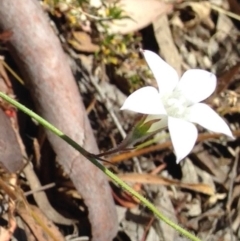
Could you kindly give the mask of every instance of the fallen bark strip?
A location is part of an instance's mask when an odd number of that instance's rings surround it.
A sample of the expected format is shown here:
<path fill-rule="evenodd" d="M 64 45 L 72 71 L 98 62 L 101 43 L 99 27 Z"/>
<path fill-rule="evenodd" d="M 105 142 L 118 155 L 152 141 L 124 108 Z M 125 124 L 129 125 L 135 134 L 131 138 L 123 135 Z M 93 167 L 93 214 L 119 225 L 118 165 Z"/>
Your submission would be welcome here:
<path fill-rule="evenodd" d="M 80 144 L 90 152 L 97 153 L 98 149 L 78 90 L 67 61 L 62 49 L 59 41 L 53 32 L 38 2 L 33 0 L 10 0 L 6 1 L 0 1 L 0 26 L 1 30 L 11 30 L 13 34 L 9 42 L 9 49 L 22 72 L 37 109 L 42 116 Z M 59 138 L 47 131 L 47 135 L 52 146 L 57 155 L 59 163 L 63 166 L 64 170 L 68 173 L 75 186 L 83 198 L 88 208 L 90 221 L 92 226 L 92 236 L 94 241 L 110 241 L 115 235 L 117 231 L 117 221 L 116 212 L 108 183 L 104 175 L 99 170 L 72 148 L 70 147 Z"/>

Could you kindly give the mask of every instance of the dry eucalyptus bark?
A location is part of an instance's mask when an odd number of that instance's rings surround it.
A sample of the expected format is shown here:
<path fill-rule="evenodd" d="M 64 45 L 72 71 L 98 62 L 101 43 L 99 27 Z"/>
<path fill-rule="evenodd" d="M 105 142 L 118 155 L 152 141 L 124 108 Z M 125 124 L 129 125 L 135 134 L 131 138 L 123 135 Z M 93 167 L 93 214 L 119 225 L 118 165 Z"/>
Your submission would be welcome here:
<path fill-rule="evenodd" d="M 52 30 L 48 21 L 37 0 L 2 0 L 0 3 L 0 26 L 1 30 L 10 30 L 14 33 L 9 41 L 9 49 L 19 68 L 22 72 L 28 88 L 34 100 L 39 114 L 76 141 L 90 152 L 97 153 L 98 149 L 78 90 L 67 61 L 58 39 Z M 58 161 L 69 175 L 75 186 L 83 198 L 88 208 L 90 221 L 92 226 L 92 232 L 93 240 L 98 241 L 110 241 L 115 235 L 117 231 L 117 217 L 116 212 L 108 183 L 104 174 L 72 148 L 59 138 L 47 131 L 47 135 L 52 146 L 57 155 Z"/>

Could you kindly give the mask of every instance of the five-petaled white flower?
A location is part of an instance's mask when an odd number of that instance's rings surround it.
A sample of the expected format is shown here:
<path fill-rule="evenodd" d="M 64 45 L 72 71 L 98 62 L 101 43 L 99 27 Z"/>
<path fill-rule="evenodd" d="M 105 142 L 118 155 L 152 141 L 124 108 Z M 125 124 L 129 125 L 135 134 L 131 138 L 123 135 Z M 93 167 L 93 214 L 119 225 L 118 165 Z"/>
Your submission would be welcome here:
<path fill-rule="evenodd" d="M 150 133 L 168 127 L 175 152 L 178 163 L 190 153 L 196 141 L 198 133 L 196 127 L 193 123 L 198 124 L 211 131 L 225 134 L 233 139 L 232 133 L 225 121 L 212 109 L 207 105 L 199 102 L 209 97 L 215 89 L 217 80 L 215 75 L 207 71 L 199 69 L 195 69 L 187 70 L 183 75 L 180 80 L 176 71 L 155 53 L 148 50 L 142 50 L 143 55 L 151 70 L 158 84 L 158 89 L 151 86 L 144 87 L 132 93 L 126 100 L 121 109 L 124 110 L 128 110 L 148 115 L 145 121 L 146 122 L 157 119 L 160 121 L 155 122 L 147 132 Z"/>

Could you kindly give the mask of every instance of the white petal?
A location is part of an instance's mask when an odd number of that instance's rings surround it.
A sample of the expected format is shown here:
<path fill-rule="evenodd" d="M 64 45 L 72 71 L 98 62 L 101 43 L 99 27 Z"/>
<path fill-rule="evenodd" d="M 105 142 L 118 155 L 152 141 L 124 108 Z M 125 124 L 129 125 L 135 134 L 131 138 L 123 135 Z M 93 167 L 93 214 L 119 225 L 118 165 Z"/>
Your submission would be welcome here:
<path fill-rule="evenodd" d="M 188 108 L 190 112 L 189 111 L 189 116 L 187 119 L 192 122 L 196 123 L 211 131 L 219 133 L 222 133 L 232 138 L 234 138 L 230 129 L 224 120 L 211 108 L 207 105 L 203 103 L 198 103 Z"/>
<path fill-rule="evenodd" d="M 168 126 L 172 142 L 175 152 L 177 158 L 176 162 L 178 163 L 191 152 L 192 148 L 193 148 L 197 138 L 198 133 L 196 128 L 195 125 L 189 122 L 184 120 L 171 117 L 169 117 L 168 120 Z"/>
<path fill-rule="evenodd" d="M 180 88 L 183 94 L 186 98 L 190 100 L 194 103 L 197 103 L 209 97 L 214 91 L 216 87 L 217 81 L 216 77 L 214 74 L 204 70 L 196 69 L 192 69 L 185 72 L 180 80 L 178 85 L 177 88 Z"/>
<path fill-rule="evenodd" d="M 152 124 L 152 125 L 148 131 L 150 133 L 155 132 L 159 130 L 161 130 L 167 127 L 167 116 L 165 115 L 148 115 L 145 121 L 146 122 L 154 120 L 160 120 L 156 122 Z"/>
<path fill-rule="evenodd" d="M 143 50 L 142 52 L 144 57 L 152 72 L 157 82 L 159 89 L 160 93 L 162 94 L 170 92 L 175 88 L 179 80 L 179 77 L 175 69 L 173 68 L 155 53 L 151 51 L 147 50 Z"/>
<path fill-rule="evenodd" d="M 144 114 L 165 114 L 166 112 L 161 102 L 160 96 L 158 91 L 155 87 L 147 86 L 149 87 L 144 87 L 132 93 L 125 101 L 122 107 L 121 106 L 121 110 L 128 110 Z"/>

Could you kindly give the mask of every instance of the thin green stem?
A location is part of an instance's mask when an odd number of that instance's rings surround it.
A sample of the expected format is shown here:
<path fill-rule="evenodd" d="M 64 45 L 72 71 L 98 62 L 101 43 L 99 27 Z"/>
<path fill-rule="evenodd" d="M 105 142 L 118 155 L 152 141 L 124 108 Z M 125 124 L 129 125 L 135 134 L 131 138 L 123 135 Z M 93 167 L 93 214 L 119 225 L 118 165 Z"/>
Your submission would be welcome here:
<path fill-rule="evenodd" d="M 61 138 L 77 150 L 90 161 L 100 169 L 110 178 L 117 184 L 121 187 L 139 200 L 140 200 L 142 204 L 149 208 L 155 215 L 157 217 L 173 228 L 181 234 L 190 240 L 195 241 L 201 241 L 200 239 L 193 234 L 176 224 L 159 212 L 155 206 L 149 201 L 134 190 L 123 181 L 110 171 L 94 158 L 92 154 L 88 152 L 73 140 L 51 124 L 32 111 L 27 108 L 18 102 L 4 94 L 5 93 L 0 92 L 0 97 L 31 117 L 46 128 Z"/>

